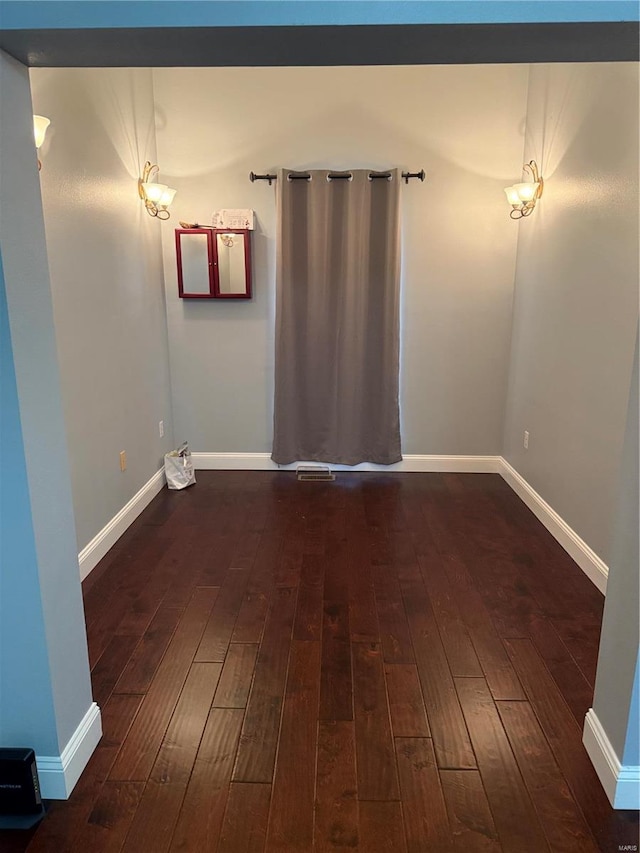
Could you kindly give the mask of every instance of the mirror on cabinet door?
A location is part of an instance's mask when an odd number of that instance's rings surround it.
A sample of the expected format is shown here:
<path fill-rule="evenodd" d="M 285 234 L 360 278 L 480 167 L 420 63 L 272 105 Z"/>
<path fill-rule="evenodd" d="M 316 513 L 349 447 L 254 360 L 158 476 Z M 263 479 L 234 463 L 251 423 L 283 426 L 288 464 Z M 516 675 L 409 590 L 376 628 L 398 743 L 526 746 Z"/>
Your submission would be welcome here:
<path fill-rule="evenodd" d="M 216 298 L 251 298 L 250 236 L 250 230 L 215 230 L 215 267 L 214 290 Z"/>
<path fill-rule="evenodd" d="M 176 249 L 179 297 L 184 298 L 214 298 L 214 266 L 212 246 L 212 237 L 210 229 L 190 229 L 188 230 L 176 230 Z"/>
<path fill-rule="evenodd" d="M 250 299 L 252 294 L 251 273 L 250 230 L 192 228 L 188 229 L 176 230 L 176 245 L 179 297 L 184 298 Z"/>

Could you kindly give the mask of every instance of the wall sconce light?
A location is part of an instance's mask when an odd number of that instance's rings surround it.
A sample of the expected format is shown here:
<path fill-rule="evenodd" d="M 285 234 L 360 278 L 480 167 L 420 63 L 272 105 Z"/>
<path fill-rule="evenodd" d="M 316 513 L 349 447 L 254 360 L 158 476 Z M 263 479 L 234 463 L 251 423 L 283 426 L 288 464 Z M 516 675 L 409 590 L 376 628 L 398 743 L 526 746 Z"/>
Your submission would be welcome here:
<path fill-rule="evenodd" d="M 167 209 L 176 194 L 176 190 L 150 179 L 159 173 L 159 167 L 147 161 L 145 164 L 142 177 L 138 179 L 138 189 L 140 197 L 143 201 L 148 214 L 162 220 L 166 220 L 170 218 L 170 214 Z"/>
<path fill-rule="evenodd" d="M 50 124 L 50 120 L 43 116 L 35 115 L 33 116 L 34 128 L 34 136 L 36 149 L 40 148 L 44 142 L 47 129 Z M 42 166 L 40 159 L 38 159 L 38 169 L 40 170 Z"/>
<path fill-rule="evenodd" d="M 544 185 L 544 180 L 539 174 L 538 167 L 534 159 L 527 164 L 524 164 L 523 171 L 529 171 L 534 181 L 515 184 L 504 189 L 508 200 L 512 207 L 510 217 L 516 220 L 530 215 L 535 208 L 538 199 L 542 196 Z"/>

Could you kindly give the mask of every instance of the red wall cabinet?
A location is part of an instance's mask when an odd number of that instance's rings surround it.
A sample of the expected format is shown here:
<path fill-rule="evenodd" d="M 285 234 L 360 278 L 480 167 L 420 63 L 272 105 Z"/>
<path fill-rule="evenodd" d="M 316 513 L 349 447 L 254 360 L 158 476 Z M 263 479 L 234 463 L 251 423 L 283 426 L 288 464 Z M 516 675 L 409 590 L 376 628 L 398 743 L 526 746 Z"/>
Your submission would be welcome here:
<path fill-rule="evenodd" d="M 252 295 L 251 268 L 251 231 L 246 229 L 224 229 L 196 228 L 175 230 L 179 298 L 200 299 L 250 299 Z"/>

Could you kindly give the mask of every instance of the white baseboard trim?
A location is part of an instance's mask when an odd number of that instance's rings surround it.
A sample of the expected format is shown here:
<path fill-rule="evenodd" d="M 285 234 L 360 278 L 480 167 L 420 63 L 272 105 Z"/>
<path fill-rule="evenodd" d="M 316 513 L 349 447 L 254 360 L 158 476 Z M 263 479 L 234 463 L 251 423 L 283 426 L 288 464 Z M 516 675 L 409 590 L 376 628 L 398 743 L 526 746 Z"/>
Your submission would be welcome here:
<path fill-rule="evenodd" d="M 640 809 L 640 766 L 622 766 L 593 708 L 586 713 L 583 734 L 583 743 L 613 809 L 634 810 Z"/>
<path fill-rule="evenodd" d="M 425 455 L 405 455 L 400 462 L 389 465 L 367 463 L 351 466 L 328 463 L 333 471 L 341 471 L 424 472 L 496 473 L 500 470 L 501 456 L 461 456 Z M 323 464 L 301 460 L 291 464 L 280 465 L 272 461 L 269 453 L 224 453 L 193 452 L 192 457 L 196 470 L 294 470 L 301 465 Z"/>
<path fill-rule="evenodd" d="M 505 480 L 560 544 L 601 592 L 606 595 L 608 567 L 602 560 L 587 544 L 529 484 L 505 459 L 501 457 L 501 464 L 499 472 Z"/>
<path fill-rule="evenodd" d="M 164 469 L 160 469 L 83 549 L 78 556 L 81 580 L 84 580 L 120 537 L 163 487 L 165 480 Z"/>
<path fill-rule="evenodd" d="M 96 702 L 92 704 L 62 752 L 60 756 L 36 756 L 36 760 L 42 799 L 67 799 L 72 791 L 102 736 L 101 715 Z"/>

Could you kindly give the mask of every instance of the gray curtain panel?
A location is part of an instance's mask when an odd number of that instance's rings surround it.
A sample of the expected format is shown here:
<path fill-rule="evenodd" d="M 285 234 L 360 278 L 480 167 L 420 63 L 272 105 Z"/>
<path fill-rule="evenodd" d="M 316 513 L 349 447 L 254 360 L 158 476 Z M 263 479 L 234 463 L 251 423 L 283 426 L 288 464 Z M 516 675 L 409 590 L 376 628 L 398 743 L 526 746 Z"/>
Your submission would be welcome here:
<path fill-rule="evenodd" d="M 328 180 L 328 170 L 310 171 L 311 180 L 289 180 L 290 170 L 279 170 L 277 184 L 278 222 L 274 437 L 272 459 L 280 465 L 303 460 L 354 465 L 363 462 L 390 464 L 401 460 L 398 390 L 399 386 L 400 172 L 392 169 L 390 179 L 369 180 L 369 170 L 352 170 L 352 180 Z"/>

